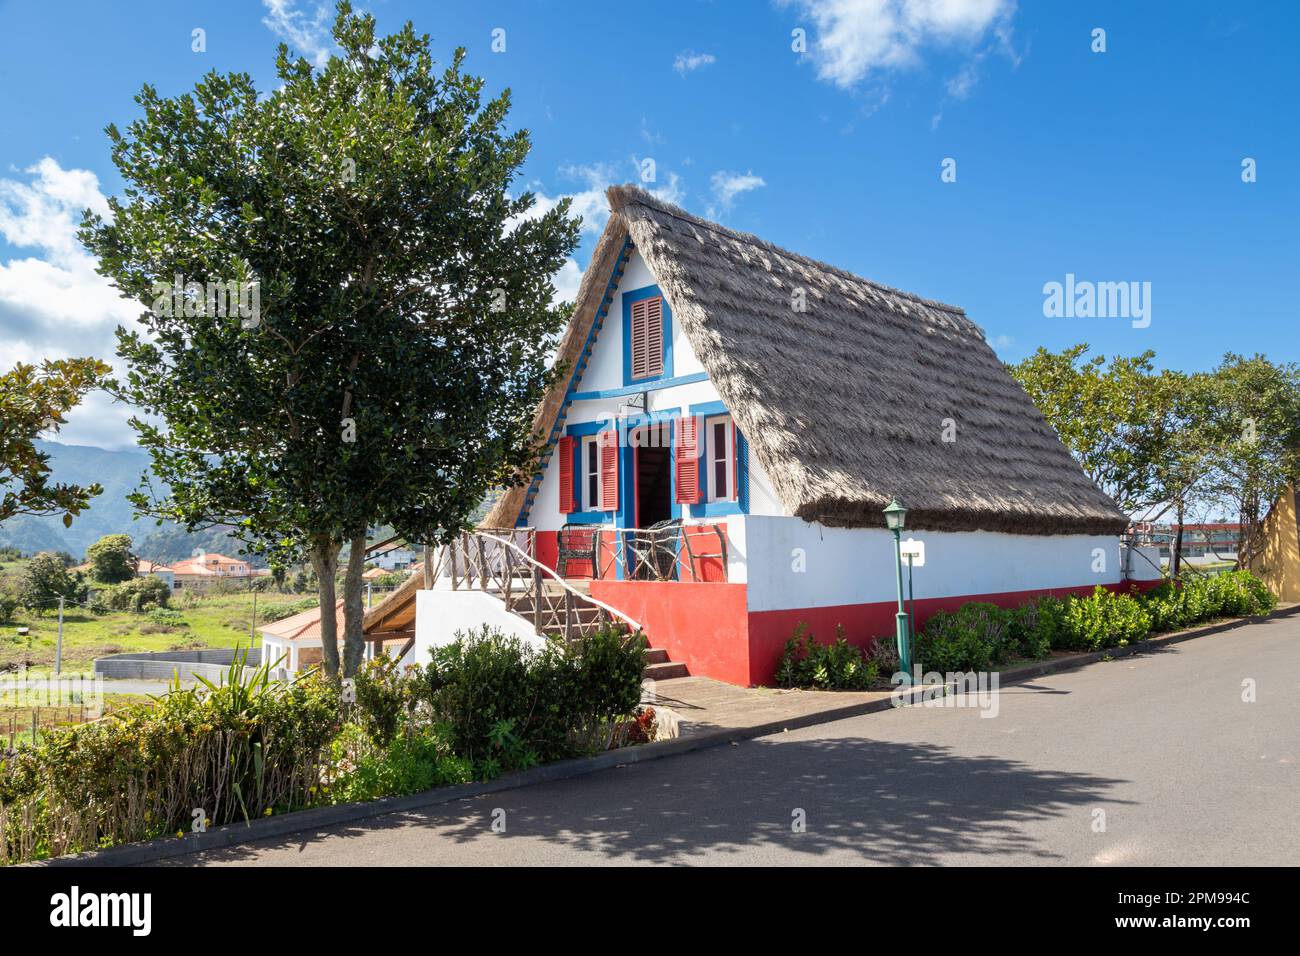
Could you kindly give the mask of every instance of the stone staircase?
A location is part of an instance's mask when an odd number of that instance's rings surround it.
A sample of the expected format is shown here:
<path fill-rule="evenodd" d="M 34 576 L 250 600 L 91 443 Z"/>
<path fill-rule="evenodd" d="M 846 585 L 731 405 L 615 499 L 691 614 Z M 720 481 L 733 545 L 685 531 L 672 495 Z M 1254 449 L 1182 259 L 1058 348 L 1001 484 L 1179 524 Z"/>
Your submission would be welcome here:
<path fill-rule="evenodd" d="M 553 638 L 563 639 L 565 631 L 563 615 L 557 620 L 556 606 L 563 602 L 566 590 L 553 580 L 547 580 L 542 583 L 547 592 L 542 597 L 542 618 L 539 632 Z M 642 676 L 646 679 L 661 680 L 688 676 L 687 665 L 672 662 L 664 649 L 647 647 L 646 666 Z M 512 584 L 510 611 L 537 627 L 535 612 L 535 598 L 531 582 L 520 580 L 517 590 Z M 573 629 L 598 624 L 601 618 L 602 608 L 578 596 L 573 596 L 567 611 Z M 579 579 L 567 581 L 577 591 L 584 595 L 589 592 L 589 582 Z M 501 587 L 489 587 L 484 591 L 504 601 L 505 596 Z"/>
<path fill-rule="evenodd" d="M 643 672 L 643 679 L 663 680 L 688 676 L 688 670 L 685 664 L 672 662 L 663 648 L 647 648 L 646 655 L 646 666 Z"/>

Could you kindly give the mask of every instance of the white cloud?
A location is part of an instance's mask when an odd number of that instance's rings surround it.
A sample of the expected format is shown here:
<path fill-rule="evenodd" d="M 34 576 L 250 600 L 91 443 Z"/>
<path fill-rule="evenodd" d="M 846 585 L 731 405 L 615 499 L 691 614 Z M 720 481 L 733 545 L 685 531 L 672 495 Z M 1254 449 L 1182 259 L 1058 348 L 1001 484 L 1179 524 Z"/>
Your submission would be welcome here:
<path fill-rule="evenodd" d="M 725 171 L 717 171 L 711 178 L 712 193 L 717 206 L 709 208 L 708 215 L 712 218 L 716 217 L 719 209 L 724 212 L 730 208 L 736 197 L 746 192 L 765 186 L 765 180 L 749 171 L 743 174 Z"/>
<path fill-rule="evenodd" d="M 262 0 L 268 15 L 263 18 L 263 24 L 290 46 L 292 52 L 305 56 L 320 68 L 325 64 L 333 48 L 332 29 L 334 14 L 330 4 L 317 3 L 310 14 L 298 8 L 297 0 Z"/>
<path fill-rule="evenodd" d="M 716 58 L 713 54 L 705 53 L 696 53 L 691 49 L 678 53 L 674 61 L 673 69 L 683 76 L 698 69 L 716 63 Z"/>
<path fill-rule="evenodd" d="M 999 43 L 1009 50 L 1010 34 L 1007 22 L 1016 9 L 1015 0 L 780 0 L 787 5 L 793 5 L 812 21 L 817 34 L 809 50 L 820 78 L 843 88 L 852 88 L 873 72 L 885 72 L 915 65 L 919 61 L 921 47 L 975 44 L 992 30 Z"/>
<path fill-rule="evenodd" d="M 572 301 L 576 299 L 583 275 L 583 271 L 574 259 L 568 258 L 552 279 L 556 292 L 554 301 L 559 302 Z"/>
<path fill-rule="evenodd" d="M 570 214 L 582 216 L 582 233 L 593 237 L 603 230 L 609 218 L 608 202 L 605 193 L 608 186 L 629 181 L 638 181 L 642 161 L 634 155 L 630 160 L 633 176 L 620 176 L 616 165 L 605 163 L 570 165 L 559 169 L 560 177 L 580 183 L 583 187 L 571 192 L 549 195 L 534 184 L 530 186 L 535 198 L 534 205 L 526 215 L 528 219 L 538 217 L 554 208 L 565 198 L 571 199 Z M 575 259 L 569 258 L 552 279 L 557 291 L 553 301 L 572 301 L 576 296 L 584 272 Z M 641 183 L 642 187 L 665 202 L 681 204 L 686 195 L 684 184 L 677 172 L 668 171 L 656 183 Z"/>
<path fill-rule="evenodd" d="M 979 80 L 979 63 L 983 60 L 983 55 L 977 55 L 967 62 L 958 73 L 947 81 L 946 88 L 948 95 L 958 100 L 966 100 Z"/>
<path fill-rule="evenodd" d="M 76 239 L 76 230 L 85 207 L 106 216 L 109 209 L 94 172 L 64 169 L 49 156 L 23 171 L 29 180 L 0 179 L 0 234 L 9 245 L 39 251 L 40 255 L 0 259 L 0 369 L 8 369 L 18 362 L 36 363 L 44 359 L 89 355 L 108 361 L 114 356 L 116 326 L 132 324 L 143 309 L 139 303 L 123 299 L 105 278 L 95 273 L 95 261 Z M 58 436 L 61 441 L 112 447 L 133 444 L 133 434 L 125 423 L 129 412 L 96 393 L 69 414 L 69 420 Z"/>

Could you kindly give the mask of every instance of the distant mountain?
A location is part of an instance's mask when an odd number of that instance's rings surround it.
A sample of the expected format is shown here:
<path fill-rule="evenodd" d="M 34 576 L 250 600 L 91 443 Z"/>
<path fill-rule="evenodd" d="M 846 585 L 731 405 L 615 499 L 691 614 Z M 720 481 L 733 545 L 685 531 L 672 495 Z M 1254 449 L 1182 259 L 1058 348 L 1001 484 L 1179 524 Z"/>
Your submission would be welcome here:
<path fill-rule="evenodd" d="M 190 556 L 196 548 L 235 556 L 240 544 L 219 529 L 190 535 L 175 523 L 165 522 L 160 526 L 154 518 L 134 518 L 133 508 L 126 496 L 139 486 L 141 477 L 149 471 L 149 454 L 136 448 L 113 451 L 92 446 L 68 445 L 56 442 L 37 441 L 38 450 L 49 454 L 53 481 L 84 485 L 98 482 L 105 490 L 65 529 L 60 517 L 19 516 L 0 524 L 0 546 L 15 546 L 27 554 L 47 550 L 65 551 L 80 559 L 89 546 L 105 534 L 124 533 L 132 535 L 137 555 L 155 561 L 168 562 Z"/>

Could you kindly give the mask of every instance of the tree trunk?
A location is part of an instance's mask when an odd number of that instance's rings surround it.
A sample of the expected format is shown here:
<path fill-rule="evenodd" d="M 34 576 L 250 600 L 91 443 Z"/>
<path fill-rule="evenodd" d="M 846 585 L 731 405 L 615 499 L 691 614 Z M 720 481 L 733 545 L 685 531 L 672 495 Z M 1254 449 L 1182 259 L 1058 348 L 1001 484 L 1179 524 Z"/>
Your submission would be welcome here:
<path fill-rule="evenodd" d="M 338 676 L 340 663 L 337 637 L 336 594 L 335 580 L 341 544 L 326 537 L 314 538 L 308 557 L 317 577 L 319 604 L 321 611 L 320 627 L 323 661 L 326 673 L 332 677 Z"/>
<path fill-rule="evenodd" d="M 1176 533 L 1171 560 L 1171 578 L 1177 579 L 1181 568 L 1184 532 L 1185 513 L 1183 504 L 1179 501 L 1176 511 Z"/>
<path fill-rule="evenodd" d="M 364 532 L 351 539 L 349 556 L 344 583 L 344 626 L 345 630 L 343 672 L 345 677 L 355 676 L 363 658 L 364 644 L 363 621 L 365 611 L 362 592 L 366 547 L 366 536 Z"/>

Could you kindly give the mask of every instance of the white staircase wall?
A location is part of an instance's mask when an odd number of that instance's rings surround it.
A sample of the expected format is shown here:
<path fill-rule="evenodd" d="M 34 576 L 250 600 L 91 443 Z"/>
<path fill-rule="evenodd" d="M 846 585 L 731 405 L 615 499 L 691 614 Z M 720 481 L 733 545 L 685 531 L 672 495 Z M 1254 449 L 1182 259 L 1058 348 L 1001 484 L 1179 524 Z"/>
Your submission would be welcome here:
<path fill-rule="evenodd" d="M 415 644 L 401 662 L 405 665 L 429 663 L 431 648 L 452 643 L 460 635 L 487 625 L 498 629 L 508 636 L 518 637 L 537 649 L 546 645 L 547 640 L 537 635 L 531 623 L 506 610 L 501 600 L 492 594 L 474 590 L 455 590 L 439 587 L 434 589 L 418 591 L 416 599 Z"/>

